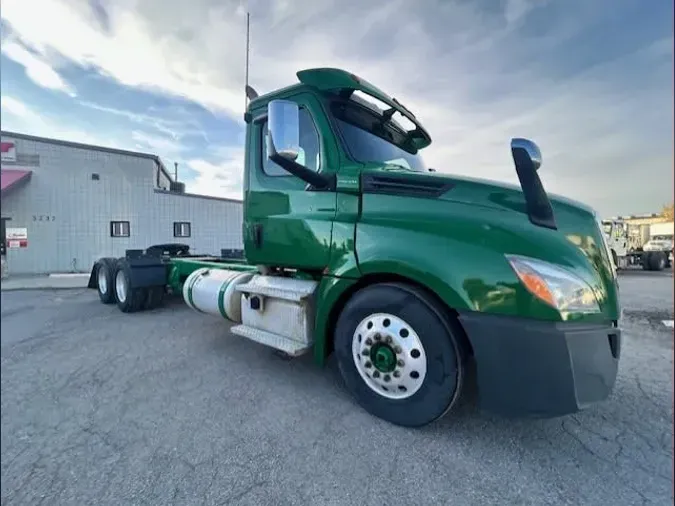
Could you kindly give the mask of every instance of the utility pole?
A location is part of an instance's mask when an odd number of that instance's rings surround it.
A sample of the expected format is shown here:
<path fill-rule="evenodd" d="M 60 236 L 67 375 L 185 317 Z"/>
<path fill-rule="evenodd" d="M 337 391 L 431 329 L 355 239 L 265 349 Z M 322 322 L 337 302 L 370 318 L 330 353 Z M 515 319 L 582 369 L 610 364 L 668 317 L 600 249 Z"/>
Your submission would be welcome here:
<path fill-rule="evenodd" d="M 178 182 L 178 163 L 176 162 L 174 162 L 174 181 L 177 182 Z"/>

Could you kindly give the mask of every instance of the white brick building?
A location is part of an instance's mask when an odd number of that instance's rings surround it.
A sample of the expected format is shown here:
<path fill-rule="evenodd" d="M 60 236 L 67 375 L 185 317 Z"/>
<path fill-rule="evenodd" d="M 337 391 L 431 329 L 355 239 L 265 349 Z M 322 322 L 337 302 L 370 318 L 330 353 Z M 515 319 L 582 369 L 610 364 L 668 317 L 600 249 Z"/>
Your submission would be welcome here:
<path fill-rule="evenodd" d="M 92 146 L 2 131 L 2 184 L 1 207 L 2 229 L 2 253 L 10 275 L 42 274 L 57 272 L 88 272 L 96 258 L 103 256 L 123 256 L 126 249 L 141 249 L 158 243 L 187 243 L 194 252 L 218 255 L 222 249 L 242 249 L 242 201 L 185 194 L 179 184 L 174 183 L 159 158 L 153 155 Z"/>

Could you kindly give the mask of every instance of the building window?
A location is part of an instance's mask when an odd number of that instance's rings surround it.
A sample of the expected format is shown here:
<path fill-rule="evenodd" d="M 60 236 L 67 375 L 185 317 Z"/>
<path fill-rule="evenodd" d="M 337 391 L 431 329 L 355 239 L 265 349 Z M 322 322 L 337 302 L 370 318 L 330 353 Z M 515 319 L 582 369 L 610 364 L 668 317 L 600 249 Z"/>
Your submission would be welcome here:
<path fill-rule="evenodd" d="M 179 237 L 184 238 L 191 237 L 191 224 L 188 222 L 174 222 L 173 226 L 174 230 L 174 237 Z"/>
<path fill-rule="evenodd" d="M 111 237 L 130 237 L 130 223 L 127 221 L 110 221 L 110 231 Z"/>

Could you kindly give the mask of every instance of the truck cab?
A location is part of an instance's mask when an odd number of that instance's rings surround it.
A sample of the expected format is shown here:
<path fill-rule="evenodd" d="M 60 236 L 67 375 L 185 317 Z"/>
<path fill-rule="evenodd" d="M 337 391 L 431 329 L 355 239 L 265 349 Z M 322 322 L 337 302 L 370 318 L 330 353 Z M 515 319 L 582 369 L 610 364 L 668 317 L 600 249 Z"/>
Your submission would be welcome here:
<path fill-rule="evenodd" d="M 366 408 L 384 418 L 410 425 L 439 416 L 453 404 L 463 384 L 467 361 L 475 361 L 482 405 L 502 413 L 563 414 L 608 397 L 615 378 L 620 346 L 618 288 L 611 253 L 595 211 L 580 203 L 546 193 L 537 174 L 542 158 L 537 146 L 524 139 L 514 139 L 511 146 L 521 187 L 430 171 L 421 154 L 432 138 L 412 112 L 365 80 L 339 69 L 312 69 L 298 72 L 299 84 L 251 100 L 247 113 L 244 230 L 245 258 L 268 273 L 298 272 L 318 282 L 313 351 L 319 363 L 334 351 L 348 388 Z M 415 350 L 429 358 L 437 355 L 445 357 L 441 370 L 429 371 L 444 386 L 437 392 L 435 386 L 419 383 L 416 392 L 429 388 L 428 400 L 411 394 L 414 384 L 399 385 L 407 390 L 391 392 L 383 377 L 394 383 L 387 370 L 395 371 L 396 349 L 405 349 L 405 339 L 384 332 L 384 324 L 396 320 L 399 331 L 419 336 Z M 382 348 L 376 338 L 358 334 L 369 325 L 380 329 L 374 336 L 392 340 L 394 347 Z M 426 326 L 435 331 L 421 351 Z M 422 373 L 405 369 L 401 374 Z"/>
<path fill-rule="evenodd" d="M 166 244 L 142 250 L 128 250 L 125 259 L 101 258 L 93 267 L 88 286 L 98 289 L 100 300 L 127 313 L 159 306 L 164 292 L 181 293 L 189 308 L 230 321 L 230 332 L 295 357 L 310 352 L 319 366 L 334 357 L 347 390 L 371 414 L 400 426 L 417 427 L 433 422 L 455 407 L 469 375 L 475 374 L 481 408 L 508 416 L 562 416 L 609 398 L 615 382 L 621 347 L 616 269 L 599 218 L 592 208 L 567 198 L 548 194 L 538 174 L 543 161 L 539 148 L 529 139 L 513 138 L 510 145 L 519 186 L 451 174 L 448 167 L 433 171 L 424 164 L 423 153 L 432 138 L 416 116 L 396 99 L 356 75 L 339 69 L 321 68 L 297 72 L 299 83 L 261 96 L 247 88 L 243 218 L 243 259 L 203 257 L 184 251 L 172 253 Z"/>
<path fill-rule="evenodd" d="M 628 248 L 629 236 L 627 223 L 620 219 L 608 219 L 602 221 L 603 230 L 616 268 L 624 268 L 628 266 Z"/>

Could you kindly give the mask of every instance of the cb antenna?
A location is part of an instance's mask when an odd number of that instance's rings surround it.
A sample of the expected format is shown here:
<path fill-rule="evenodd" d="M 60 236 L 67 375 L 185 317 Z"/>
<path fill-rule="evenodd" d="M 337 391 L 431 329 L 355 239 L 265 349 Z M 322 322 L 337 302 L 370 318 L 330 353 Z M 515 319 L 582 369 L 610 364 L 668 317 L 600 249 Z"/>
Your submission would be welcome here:
<path fill-rule="evenodd" d="M 246 51 L 245 84 L 245 113 L 247 108 L 249 99 L 250 101 L 258 97 L 258 93 L 249 85 L 249 64 L 250 42 L 250 14 L 251 13 L 247 12 L 246 21 Z"/>
<path fill-rule="evenodd" d="M 246 18 L 246 45 L 245 80 L 245 113 L 248 103 L 248 99 L 249 91 L 248 93 L 249 83 L 249 63 L 250 41 L 250 12 L 247 11 Z"/>

